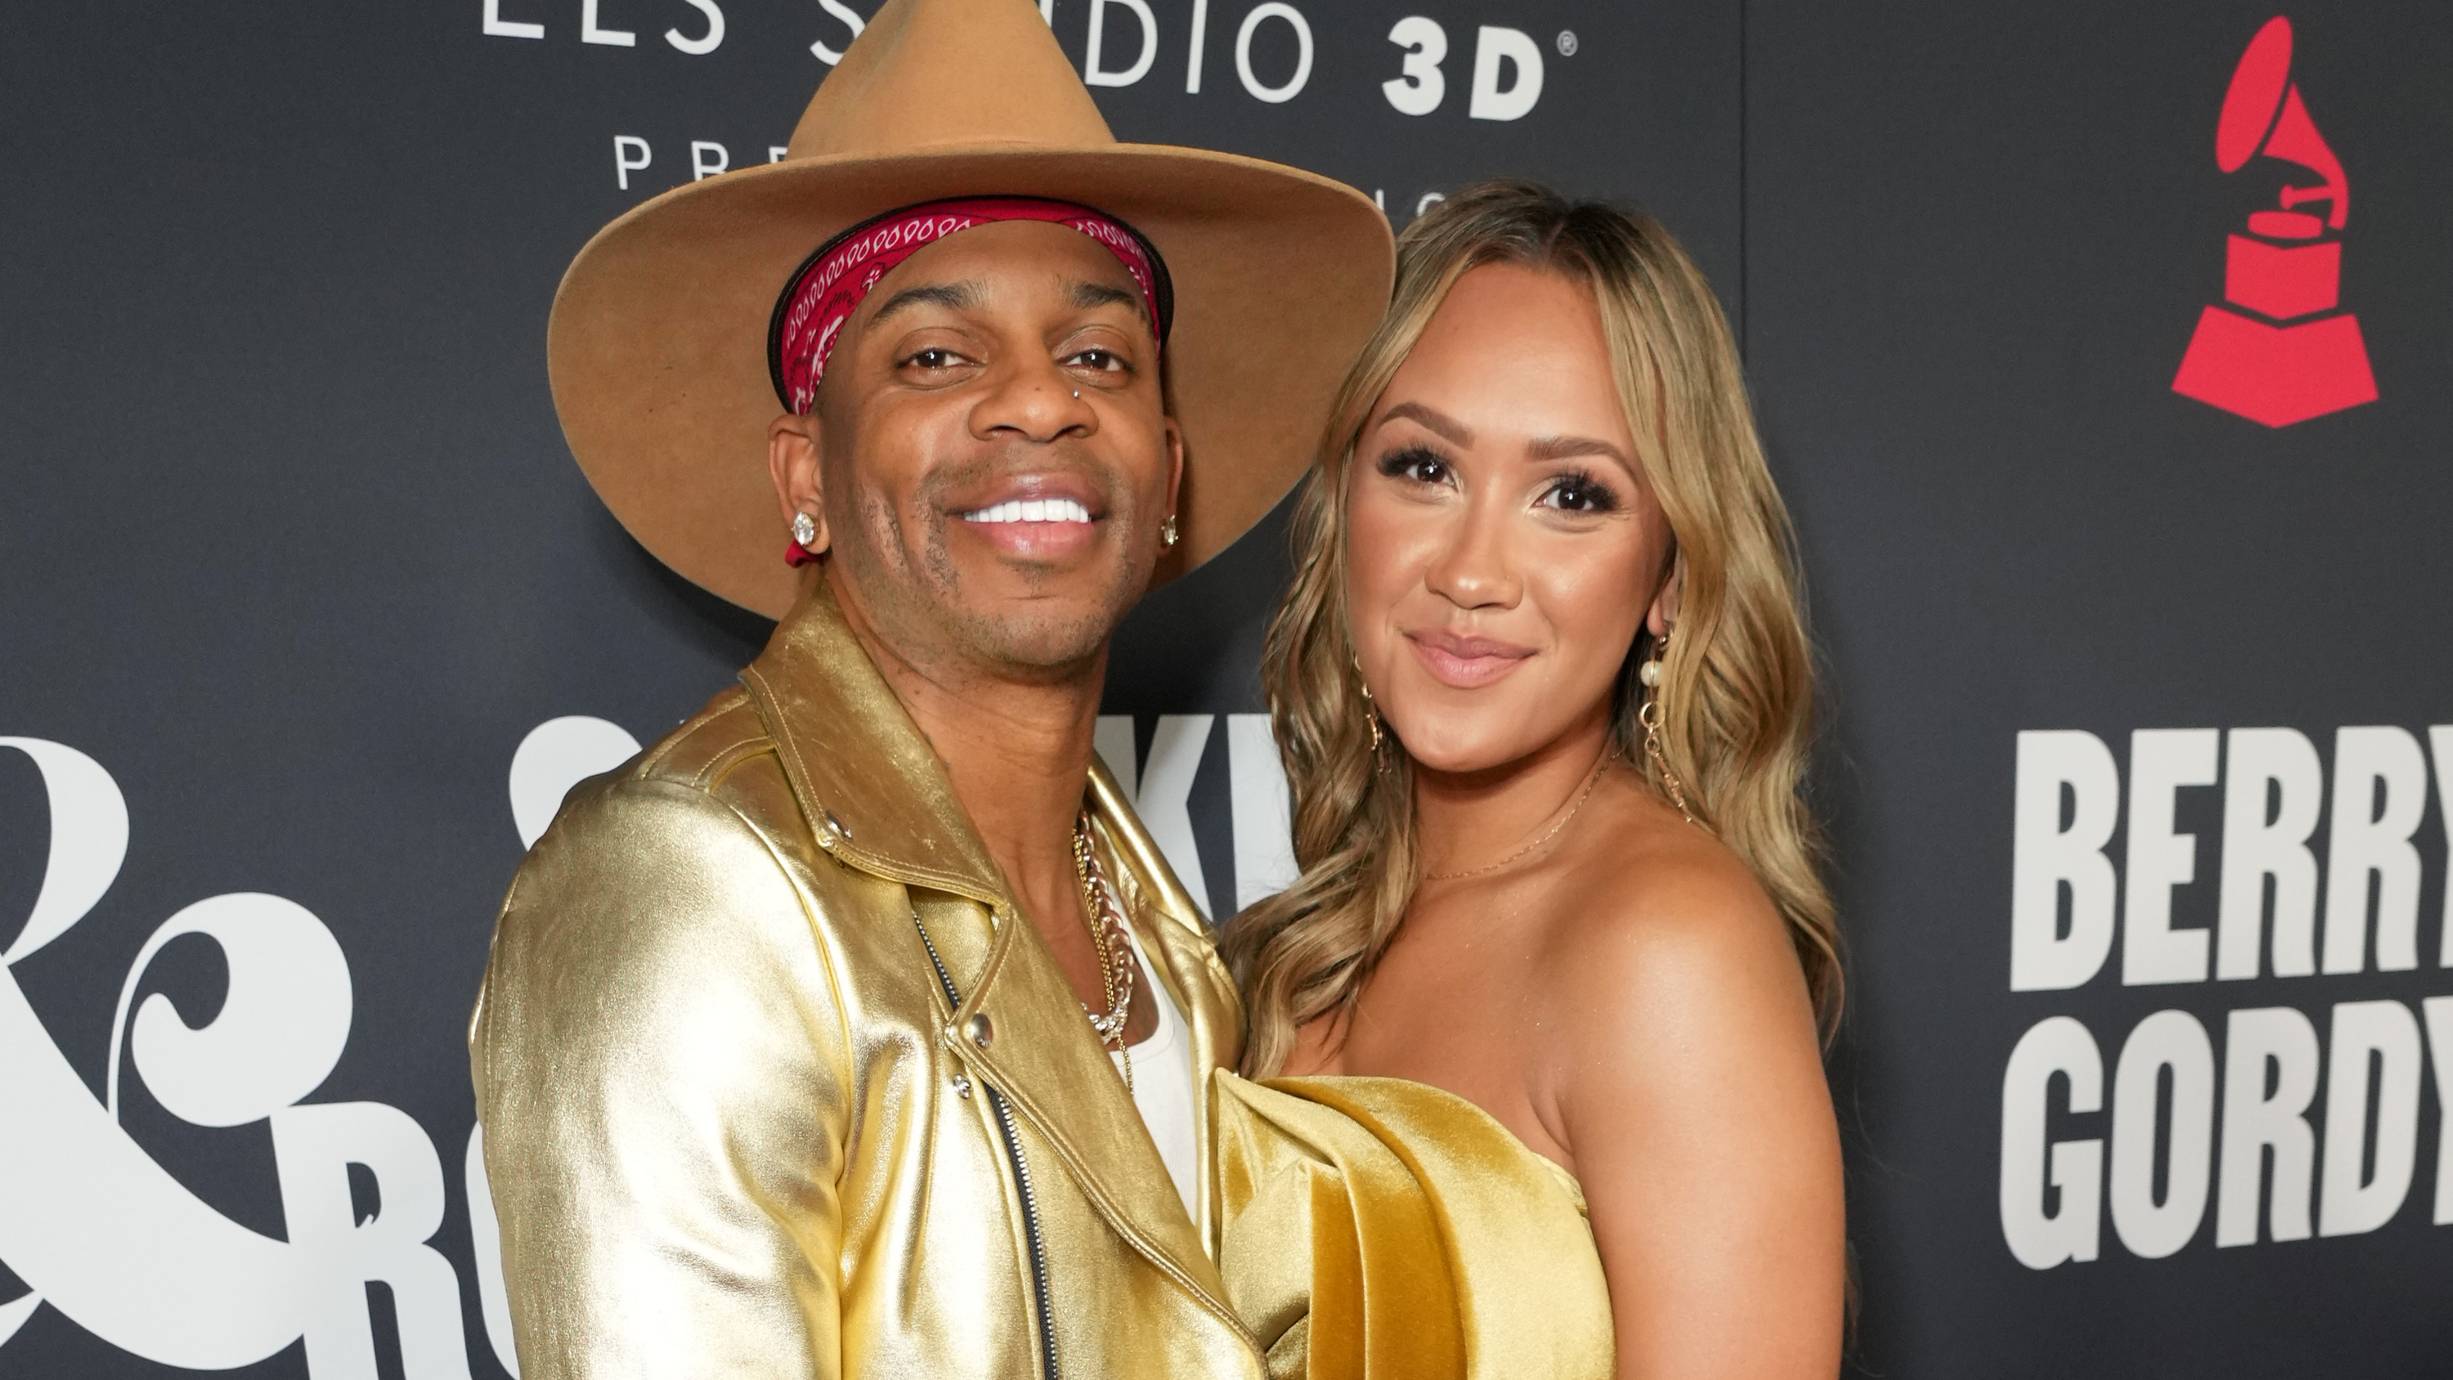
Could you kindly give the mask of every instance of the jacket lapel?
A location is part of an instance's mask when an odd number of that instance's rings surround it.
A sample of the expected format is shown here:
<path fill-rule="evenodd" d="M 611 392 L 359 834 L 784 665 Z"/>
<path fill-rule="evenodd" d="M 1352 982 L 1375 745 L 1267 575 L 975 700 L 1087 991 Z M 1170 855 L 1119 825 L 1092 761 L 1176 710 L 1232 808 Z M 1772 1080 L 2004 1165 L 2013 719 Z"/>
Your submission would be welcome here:
<path fill-rule="evenodd" d="M 948 1045 L 1006 1098 L 1052 1148 L 1095 1209 L 1128 1243 L 1240 1333 L 1244 1325 L 1225 1301 L 1223 1285 L 1107 1052 L 1092 1032 L 1073 993 L 1034 928 L 1026 922 L 999 925 L 986 970 L 948 1026 Z M 980 1046 L 975 1016 L 987 1016 L 988 1043 Z"/>
<path fill-rule="evenodd" d="M 1129 1095 L 1038 932 L 1020 914 L 997 867 L 958 802 L 941 762 L 844 622 L 823 579 L 779 625 L 767 648 L 741 678 L 776 745 L 783 771 L 819 845 L 849 866 L 917 888 L 963 897 L 988 914 L 986 926 L 961 916 L 972 908 L 912 898 L 962 1000 L 940 1035 L 949 1050 L 1003 1095 L 1051 1147 L 1093 1207 L 1136 1250 L 1241 1333 L 1199 1232 L 1181 1210 L 1179 1197 Z M 1202 1000 L 1203 982 L 1186 982 L 1176 936 L 1160 940 L 1169 983 L 1194 1030 L 1197 1068 L 1204 1076 L 1222 1042 L 1213 999 Z M 1094 767 L 1097 809 L 1111 837 L 1148 847 L 1137 828 L 1118 829 L 1113 783 Z M 1197 1144 L 1208 1154 L 1206 1093 L 1195 1087 Z M 1132 860 L 1132 884 L 1149 875 L 1137 855 L 1118 849 Z M 1210 1194 L 1205 1181 L 1200 1197 L 1205 1224 Z"/>
<path fill-rule="evenodd" d="M 1242 1052 L 1244 1029 L 1241 1004 L 1232 981 L 1216 951 L 1212 929 L 1132 810 L 1105 765 L 1093 760 L 1091 793 L 1096 821 L 1113 854 L 1124 861 L 1117 881 L 1127 913 L 1157 971 L 1153 976 L 1166 986 L 1186 1020 L 1192 1044 L 1194 1140 L 1200 1170 L 1194 1216 L 1206 1253 L 1215 1259 L 1218 1235 L 1216 1192 L 1210 1168 L 1216 1162 L 1209 1076 L 1213 1068 L 1237 1066 Z"/>

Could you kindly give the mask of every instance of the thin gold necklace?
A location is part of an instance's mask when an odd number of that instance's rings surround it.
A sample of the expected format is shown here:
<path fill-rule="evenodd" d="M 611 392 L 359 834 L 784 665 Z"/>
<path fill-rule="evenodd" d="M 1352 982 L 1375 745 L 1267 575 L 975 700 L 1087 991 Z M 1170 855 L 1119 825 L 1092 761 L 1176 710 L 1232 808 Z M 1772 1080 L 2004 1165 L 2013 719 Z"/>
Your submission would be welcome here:
<path fill-rule="evenodd" d="M 1479 867 L 1458 871 L 1427 874 L 1422 879 L 1425 883 L 1474 877 L 1502 869 L 1539 849 L 1556 837 L 1576 815 L 1597 785 L 1614 753 L 1606 748 L 1596 762 L 1574 801 L 1560 818 L 1533 840 L 1501 859 Z"/>

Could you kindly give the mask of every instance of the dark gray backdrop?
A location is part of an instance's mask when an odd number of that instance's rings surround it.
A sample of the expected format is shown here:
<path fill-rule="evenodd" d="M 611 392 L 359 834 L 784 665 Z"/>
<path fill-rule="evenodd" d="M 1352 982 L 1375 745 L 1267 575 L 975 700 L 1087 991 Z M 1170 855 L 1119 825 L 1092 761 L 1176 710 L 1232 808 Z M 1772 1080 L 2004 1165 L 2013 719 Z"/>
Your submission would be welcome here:
<path fill-rule="evenodd" d="M 2066 1016 L 2101 1050 L 2103 1111 L 2057 1077 L 2037 1096 L 2053 1143 L 2111 1139 L 2118 1057 L 2133 1026 L 2170 1008 L 2204 1027 L 2223 1108 L 2229 1012 L 2294 1008 L 2331 1052 L 2338 1003 L 2419 1004 L 2440 991 L 2447 763 L 2333 800 L 2337 729 L 2392 725 L 2423 745 L 2447 713 L 2448 257 L 2453 191 L 2433 148 L 2453 122 L 2453 20 L 2421 3 L 2297 4 L 2294 78 L 2354 187 L 2341 288 L 2372 355 L 2379 402 L 2275 431 L 2169 389 L 2199 310 L 2222 297 L 2224 240 L 2293 173 L 2270 161 L 2225 176 L 2212 157 L 2217 107 L 2264 4 L 1686 3 L 1292 0 L 1256 22 L 1248 58 L 1258 85 L 1286 82 L 1310 33 L 1309 80 L 1282 103 L 1248 93 L 1235 54 L 1254 0 L 1147 0 L 1159 48 L 1139 82 L 1097 93 L 1118 134 L 1285 158 L 1378 191 L 1399 225 L 1426 193 L 1501 172 L 1643 204 L 1675 227 L 1711 274 L 1741 333 L 1775 465 L 1803 531 L 1828 709 L 1818 804 L 1834 828 L 1853 1005 L 1836 1057 L 1864 1311 L 1853 1364 L 1868 1377 L 2448 1375 L 2434 1057 L 2359 1065 L 2342 1149 L 2330 1063 L 2306 1113 L 2312 1142 L 2366 1183 L 2410 1160 L 2408 1193 L 2373 1231 L 2216 1246 L 2215 1207 L 2162 1259 L 2131 1251 L 2109 1210 L 2009 1172 L 2039 1152 L 2004 1072 L 2023 1035 Z M 0 32 L 0 574 L 0 882 L 0 1376 L 142 1376 L 213 1364 L 250 1376 L 499 1375 L 463 1170 L 472 1118 L 460 1037 L 498 896 L 522 848 L 511 801 L 514 754 L 541 723 L 585 715 L 649 741 L 754 653 L 765 628 L 665 575 L 599 508 L 560 444 L 543 378 L 544 317 L 562 266 L 603 221 L 691 174 L 695 140 L 749 163 L 783 139 L 848 26 L 823 0 L 502 0 L 366 7 L 271 3 L 21 5 Z M 2296 728 L 2325 763 L 2328 798 L 2310 844 L 2325 886 L 2337 813 L 2408 817 L 2417 968 L 2156 986 L 2123 983 L 2123 950 L 2070 990 L 2012 991 L 2010 925 L 2019 734 L 2083 729 L 2126 770 L 2137 730 Z M 1222 716 L 1255 712 L 1258 633 L 1285 572 L 1282 513 L 1231 554 L 1151 600 L 1122 638 L 1108 706 L 1171 753 L 1195 868 L 1221 916 L 1250 888 L 1249 793 Z M 289 1251 L 306 1284 L 200 1248 L 191 1301 L 258 1339 L 214 1358 L 143 1289 L 186 1219 L 129 1209 L 130 1155 L 203 1214 Z M 2148 1148 L 2148 1199 L 2168 1203 L 2209 1115 L 2151 1065 L 2119 1140 Z M 2173 807 L 2196 880 L 2171 892 L 2176 931 L 2212 925 L 2227 822 L 2221 785 L 2191 785 Z M 1521 31 L 1543 59 L 1540 99 L 1514 120 L 1473 117 L 1474 56 L 1485 25 Z M 2030 1269 L 2007 1242 L 2008 1199 L 2099 1216 L 2098 1257 Z M 1415 117 L 1384 98 L 1407 15 L 1442 27 L 1446 99 Z M 243 1062 L 279 1063 L 285 1023 L 341 1016 L 329 1073 L 246 1095 Z M 1130 0 L 1054 0 L 1054 28 L 1078 63 L 1095 12 L 1111 70 L 1130 67 L 1141 29 Z M 242 953 L 172 916 L 228 896 L 232 924 L 291 936 L 241 1011 Z M 201 1031 L 264 1020 L 268 1040 L 180 1048 L 154 993 Z M 117 868 L 109 816 L 80 760 L 107 776 L 129 819 Z M 389 1238 L 437 1177 L 440 1229 Z M 2125 798 L 2107 864 L 2132 884 Z M 1195 14 L 1205 17 L 1199 93 L 1185 90 Z M 254 1314 L 213 1300 L 292 1290 Z M 315 924 L 347 963 L 336 988 Z"/>

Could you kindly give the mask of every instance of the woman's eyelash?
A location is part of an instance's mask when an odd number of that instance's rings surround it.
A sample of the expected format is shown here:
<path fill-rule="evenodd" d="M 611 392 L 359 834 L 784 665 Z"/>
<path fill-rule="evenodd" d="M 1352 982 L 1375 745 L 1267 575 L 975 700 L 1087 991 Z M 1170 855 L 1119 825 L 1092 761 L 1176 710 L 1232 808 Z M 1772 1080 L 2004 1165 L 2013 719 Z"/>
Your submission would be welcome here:
<path fill-rule="evenodd" d="M 1539 503 L 1569 513 L 1604 513 L 1618 509 L 1617 493 L 1587 470 L 1572 470 L 1556 475 L 1543 491 Z M 1421 444 L 1402 446 L 1382 456 L 1375 467 L 1382 475 L 1411 482 L 1435 484 L 1443 481 L 1451 463 L 1435 450 Z M 1577 502 L 1559 501 L 1571 494 Z"/>
<path fill-rule="evenodd" d="M 1600 482 L 1589 471 L 1571 470 L 1556 477 L 1545 493 L 1545 497 L 1573 492 L 1586 500 L 1579 506 L 1567 511 L 1604 512 L 1617 508 L 1617 496 L 1607 485 Z"/>
<path fill-rule="evenodd" d="M 1377 466 L 1382 475 L 1401 478 L 1418 477 L 1414 472 L 1426 466 L 1437 467 L 1444 470 L 1447 466 L 1446 459 L 1426 446 L 1414 445 L 1400 448 L 1383 456 Z"/>

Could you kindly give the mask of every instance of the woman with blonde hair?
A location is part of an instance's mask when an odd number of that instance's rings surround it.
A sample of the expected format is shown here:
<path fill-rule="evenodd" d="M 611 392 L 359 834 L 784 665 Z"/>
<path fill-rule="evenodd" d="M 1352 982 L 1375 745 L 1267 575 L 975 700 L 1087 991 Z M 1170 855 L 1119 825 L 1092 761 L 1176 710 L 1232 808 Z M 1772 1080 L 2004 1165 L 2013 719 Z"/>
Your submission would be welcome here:
<path fill-rule="evenodd" d="M 1448 199 L 1405 230 L 1392 311 L 1350 375 L 1296 517 L 1297 576 L 1268 633 L 1263 674 L 1292 796 L 1297 882 L 1231 922 L 1224 949 L 1250 1010 L 1245 1076 L 1218 1076 L 1220 1255 L 1230 1290 L 1281 1376 L 1378 1380 L 1834 1375 L 1846 1281 L 1840 1158 L 1820 1052 L 1840 995 L 1835 924 L 1800 783 L 1810 735 L 1811 671 L 1786 513 L 1763 460 L 1730 333 L 1705 280 L 1652 220 L 1504 182 Z"/>

